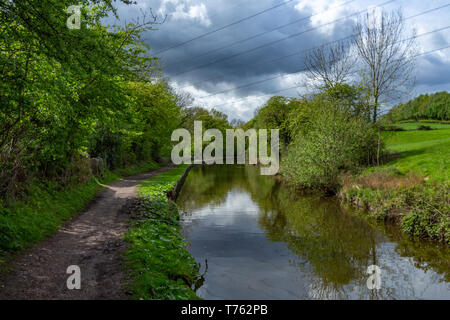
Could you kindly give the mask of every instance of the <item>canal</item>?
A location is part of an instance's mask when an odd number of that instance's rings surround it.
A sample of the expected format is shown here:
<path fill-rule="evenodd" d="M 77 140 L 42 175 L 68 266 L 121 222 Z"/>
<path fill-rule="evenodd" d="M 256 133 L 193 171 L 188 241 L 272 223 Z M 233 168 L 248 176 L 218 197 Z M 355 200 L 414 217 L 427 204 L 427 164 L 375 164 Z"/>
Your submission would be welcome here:
<path fill-rule="evenodd" d="M 190 244 L 189 250 L 205 272 L 205 283 L 196 293 L 206 299 L 450 299 L 450 252 L 448 247 L 423 241 L 413 241 L 402 235 L 395 226 L 370 224 L 364 219 L 342 207 L 337 199 L 302 195 L 275 177 L 261 176 L 258 168 L 251 166 L 223 166 L 217 165 L 196 167 L 190 173 L 176 202 L 182 212 L 183 235 Z M 368 272 L 368 267 L 373 265 L 379 268 L 380 273 L 371 276 Z M 368 289 L 375 286 L 379 285 L 380 289 Z"/>

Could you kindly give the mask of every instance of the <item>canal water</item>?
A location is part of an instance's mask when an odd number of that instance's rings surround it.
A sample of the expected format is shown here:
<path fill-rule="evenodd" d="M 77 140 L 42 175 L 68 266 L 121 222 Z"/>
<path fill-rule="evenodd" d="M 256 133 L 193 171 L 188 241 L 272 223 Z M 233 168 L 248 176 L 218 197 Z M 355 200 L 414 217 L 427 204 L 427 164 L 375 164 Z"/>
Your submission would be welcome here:
<path fill-rule="evenodd" d="M 442 246 L 423 241 L 411 241 L 394 227 L 373 225 L 342 207 L 337 200 L 301 195 L 274 177 L 261 176 L 258 168 L 251 166 L 217 166 L 196 167 L 191 171 L 181 191 L 177 203 L 182 213 L 183 235 L 190 244 L 189 250 L 205 274 L 205 282 L 197 291 L 198 295 L 206 299 L 450 299 L 450 251 L 448 246 Z M 368 271 L 369 266 L 378 266 L 378 273 L 370 275 Z"/>

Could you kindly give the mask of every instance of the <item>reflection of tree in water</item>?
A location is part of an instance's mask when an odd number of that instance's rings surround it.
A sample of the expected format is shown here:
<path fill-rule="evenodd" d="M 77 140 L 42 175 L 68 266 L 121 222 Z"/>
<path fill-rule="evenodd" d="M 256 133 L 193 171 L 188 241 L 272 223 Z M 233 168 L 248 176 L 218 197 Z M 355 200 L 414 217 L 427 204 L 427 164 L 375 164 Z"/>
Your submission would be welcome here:
<path fill-rule="evenodd" d="M 442 275 L 445 277 L 440 281 L 450 282 L 450 246 L 443 244 L 439 244 L 429 241 L 412 239 L 403 234 L 397 225 L 388 224 L 387 226 L 383 226 L 379 228 L 380 232 L 383 232 L 389 240 L 398 243 L 395 250 L 401 257 L 412 257 L 413 259 L 414 266 L 425 271 L 432 270 L 437 273 Z"/>
<path fill-rule="evenodd" d="M 216 166 L 203 166 L 195 168 L 191 171 L 181 191 L 177 202 L 180 208 L 184 210 L 194 211 L 202 208 L 208 205 L 212 206 L 219 205 L 225 202 L 228 193 L 232 190 L 242 190 L 254 197 L 254 190 L 260 193 L 268 194 L 272 191 L 275 181 L 267 177 L 261 176 L 258 169 L 254 167 L 238 166 L 222 166 L 218 165 Z"/>
<path fill-rule="evenodd" d="M 365 272 L 368 266 L 376 263 L 376 244 L 382 240 L 374 230 L 363 221 L 342 212 L 338 204 L 333 201 L 312 197 L 297 197 L 285 188 L 280 188 L 274 203 L 277 208 L 264 208 L 259 220 L 260 224 L 268 233 L 270 238 L 286 241 L 290 250 L 304 259 L 317 277 L 315 283 L 311 283 L 315 293 L 325 298 L 332 298 L 336 295 L 343 295 L 342 287 L 351 282 L 365 277 Z M 298 268 L 303 268 L 304 264 L 298 263 Z M 273 223 L 281 221 L 282 225 L 277 225 Z M 274 215 L 282 216 L 275 219 Z"/>
<path fill-rule="evenodd" d="M 380 257 L 387 258 L 378 251 L 386 240 L 383 234 L 363 220 L 346 213 L 335 200 L 310 196 L 298 196 L 291 188 L 270 177 L 261 176 L 257 167 L 231 166 L 212 166 L 210 167 L 200 167 L 192 170 L 180 195 L 179 201 L 181 208 L 188 211 L 221 204 L 225 202 L 228 194 L 231 190 L 241 190 L 247 192 L 260 209 L 259 224 L 266 233 L 267 238 L 273 241 L 284 241 L 292 252 L 307 262 L 290 262 L 303 271 L 315 274 L 310 280 L 309 293 L 312 298 L 329 299 L 361 298 L 372 299 L 380 299 L 417 296 L 412 281 L 409 276 L 410 270 L 400 270 L 401 266 L 396 266 L 394 261 L 386 264 L 391 266 L 392 270 L 385 270 L 384 281 L 388 281 L 390 286 L 379 291 L 366 289 L 366 281 L 369 276 L 366 272 L 368 266 L 387 262 L 379 261 Z M 428 246 L 415 244 L 400 238 L 395 240 L 400 241 L 395 250 L 403 256 L 414 256 L 415 266 L 423 270 L 439 268 L 448 272 L 448 255 L 442 256 L 442 249 L 433 250 Z M 387 275 L 400 275 L 402 279 L 392 278 L 388 279 Z M 387 232 L 391 238 L 391 233 Z"/>

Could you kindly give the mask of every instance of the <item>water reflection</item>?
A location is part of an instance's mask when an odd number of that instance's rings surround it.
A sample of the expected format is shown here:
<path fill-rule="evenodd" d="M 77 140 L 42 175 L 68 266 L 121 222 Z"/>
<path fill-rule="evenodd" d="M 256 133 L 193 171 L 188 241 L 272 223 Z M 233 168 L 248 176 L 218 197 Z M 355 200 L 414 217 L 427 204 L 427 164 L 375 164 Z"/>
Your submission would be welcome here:
<path fill-rule="evenodd" d="M 271 177 L 261 176 L 255 167 L 235 166 L 209 166 L 192 169 L 177 203 L 185 213 L 183 217 L 184 235 L 191 244 L 191 252 L 198 262 L 208 261 L 208 269 L 204 286 L 197 291 L 200 296 L 211 299 L 400 299 L 429 298 L 450 299 L 449 266 L 450 253 L 448 247 L 441 247 L 423 242 L 411 242 L 400 235 L 396 229 L 373 227 L 365 221 L 345 212 L 336 200 L 296 194 L 290 187 Z M 382 290 L 368 290 L 366 283 L 369 276 L 366 272 L 368 265 L 378 265 L 382 270 Z"/>

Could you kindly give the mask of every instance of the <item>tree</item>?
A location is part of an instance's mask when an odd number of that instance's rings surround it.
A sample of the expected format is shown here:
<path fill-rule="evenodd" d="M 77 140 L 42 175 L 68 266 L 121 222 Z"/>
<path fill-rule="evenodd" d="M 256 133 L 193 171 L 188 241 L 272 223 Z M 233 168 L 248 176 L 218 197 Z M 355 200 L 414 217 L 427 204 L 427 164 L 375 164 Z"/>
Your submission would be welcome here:
<path fill-rule="evenodd" d="M 389 13 L 382 10 L 378 16 L 375 12 L 368 13 L 356 23 L 354 30 L 355 35 L 354 42 L 358 55 L 363 65 L 362 75 L 364 83 L 369 93 L 372 112 L 372 121 L 375 122 L 379 115 L 379 109 L 381 104 L 386 102 L 390 99 L 399 99 L 404 93 L 406 88 L 409 88 L 414 82 L 413 69 L 414 71 L 415 49 L 415 39 L 414 34 L 410 37 L 406 37 L 405 23 L 401 11 L 396 11 Z"/>
<path fill-rule="evenodd" d="M 263 107 L 257 110 L 254 121 L 253 125 L 257 128 L 266 129 L 280 129 L 280 141 L 285 145 L 289 144 L 290 140 L 289 132 L 286 126 L 290 113 L 293 107 L 293 103 L 295 99 L 283 97 L 284 96 L 272 96 L 266 103 Z"/>
<path fill-rule="evenodd" d="M 288 147 L 286 155 L 282 159 L 282 173 L 297 184 L 307 188 L 322 190 L 326 192 L 336 192 L 340 186 L 339 177 L 342 172 L 356 172 L 358 168 L 372 164 L 376 158 L 378 145 L 378 134 L 374 124 L 369 123 L 366 117 L 355 114 L 340 104 L 344 102 L 336 99 L 331 100 L 322 94 L 317 96 L 314 100 L 305 102 L 299 106 L 300 112 L 293 112 L 292 118 L 301 113 L 300 127 L 295 132 L 292 142 Z"/>
<path fill-rule="evenodd" d="M 158 23 L 156 16 L 144 17 L 122 27 L 112 28 L 104 26 L 100 21 L 114 10 L 110 0 L 80 0 L 81 10 L 81 27 L 78 31 L 67 28 L 67 8 L 75 2 L 67 0 L 0 0 L 0 199 L 8 197 L 12 199 L 23 189 L 24 182 L 32 176 L 43 178 L 56 178 L 67 177 L 72 161 L 83 151 L 87 151 L 88 141 L 95 128 L 112 127 L 113 141 L 119 132 L 114 126 L 120 122 L 135 99 L 130 96 L 129 82 L 149 81 L 157 59 L 146 55 L 148 48 L 142 37 L 143 33 Z"/>
<path fill-rule="evenodd" d="M 322 46 L 313 50 L 307 54 L 304 62 L 306 71 L 308 85 L 318 88 L 316 89 L 330 88 L 340 84 L 346 83 L 354 72 L 354 67 L 356 59 L 355 56 L 352 56 L 350 43 L 345 41 L 340 41 L 326 46 Z"/>

